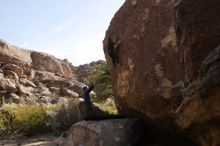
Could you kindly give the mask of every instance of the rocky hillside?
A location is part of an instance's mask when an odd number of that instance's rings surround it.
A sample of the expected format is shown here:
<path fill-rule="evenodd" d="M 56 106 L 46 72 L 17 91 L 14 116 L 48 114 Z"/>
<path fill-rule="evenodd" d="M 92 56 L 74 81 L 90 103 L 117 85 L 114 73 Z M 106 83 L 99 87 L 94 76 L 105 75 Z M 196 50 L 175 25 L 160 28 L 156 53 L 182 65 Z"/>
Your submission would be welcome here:
<path fill-rule="evenodd" d="M 74 71 L 76 78 L 76 80 L 83 83 L 87 83 L 88 85 L 89 81 L 88 78 L 91 73 L 92 73 L 94 66 L 99 65 L 105 63 L 105 61 L 101 60 L 97 60 L 99 61 L 94 61 L 88 64 L 78 65 L 80 66 L 75 67 Z"/>
<path fill-rule="evenodd" d="M 31 102 L 46 103 L 56 103 L 58 99 L 53 97 L 65 97 L 65 96 L 74 98 L 82 95 L 82 89 L 81 91 L 82 84 L 76 81 L 74 75 L 74 68 L 66 59 L 62 60 L 58 59 L 53 56 L 43 53 L 34 51 L 30 51 L 19 48 L 11 45 L 7 43 L 0 39 L 0 96 L 1 102 L 5 102 L 8 103 L 12 102 L 19 103 Z"/>
<path fill-rule="evenodd" d="M 126 0 L 125 4 L 121 7 L 112 20 L 104 40 L 104 51 L 113 81 L 113 86 L 115 94 L 115 98 L 119 111 L 125 114 L 143 119 L 148 127 L 148 134 L 153 137 L 148 140 L 164 143 L 160 145 L 178 145 L 181 143 L 188 146 L 192 145 L 211 146 L 216 146 L 220 144 L 220 128 L 219 124 L 220 110 L 219 106 L 220 82 L 219 78 L 220 72 L 219 64 L 220 48 L 218 47 L 220 40 L 220 15 L 220 1 L 216 0 L 209 1 L 195 0 Z"/>

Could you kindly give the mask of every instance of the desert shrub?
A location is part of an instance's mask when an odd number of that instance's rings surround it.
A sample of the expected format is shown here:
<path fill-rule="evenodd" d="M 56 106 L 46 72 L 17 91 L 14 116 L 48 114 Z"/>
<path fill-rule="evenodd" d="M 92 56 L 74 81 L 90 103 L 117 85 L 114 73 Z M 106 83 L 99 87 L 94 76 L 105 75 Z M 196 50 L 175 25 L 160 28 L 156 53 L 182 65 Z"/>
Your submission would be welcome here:
<path fill-rule="evenodd" d="M 17 106 L 7 106 L 3 107 L 0 113 L 0 125 L 2 133 L 7 134 L 19 134 L 21 133 L 28 136 L 33 135 L 39 133 L 47 132 L 51 129 L 48 127 L 47 120 L 47 116 L 48 118 L 46 111 L 42 106 L 37 105 L 19 105 Z"/>
<path fill-rule="evenodd" d="M 27 135 L 31 135 L 37 133 L 42 133 L 50 131 L 50 128 L 47 123 L 48 116 L 47 115 L 46 110 L 43 106 L 39 105 L 38 106 L 34 105 L 27 105 L 25 106 L 21 106 L 21 107 L 17 109 L 16 116 L 16 120 L 17 120 L 19 125 L 20 125 L 17 130 L 18 130 L 19 133 L 24 133 Z"/>
<path fill-rule="evenodd" d="M 28 136 L 34 135 L 42 133 L 55 132 L 63 132 L 67 130 L 75 123 L 79 121 L 81 117 L 81 113 L 78 108 L 79 104 L 79 100 L 77 99 L 70 99 L 64 98 L 65 102 L 59 102 L 58 104 L 52 105 L 42 105 L 30 104 L 22 105 L 10 104 L 6 104 L 1 108 L 0 115 L 0 135 L 18 134 L 22 134 Z"/>
<path fill-rule="evenodd" d="M 14 133 L 17 127 L 17 124 L 14 123 L 16 123 L 15 114 L 13 113 L 7 112 L 9 111 L 2 110 L 0 116 L 1 121 L 0 122 L 0 128 L 2 135 L 3 133 L 7 133 L 9 134 Z"/>
<path fill-rule="evenodd" d="M 111 115 L 117 115 L 118 113 L 114 100 L 111 98 L 109 98 L 104 101 L 99 102 L 99 105 L 102 110 L 107 113 Z"/>
<path fill-rule="evenodd" d="M 76 99 L 71 99 L 68 104 L 59 104 L 55 106 L 57 107 L 49 110 L 48 111 L 49 119 L 49 123 L 50 127 L 52 127 L 53 132 L 65 131 L 69 129 L 72 125 L 80 120 L 78 114 L 79 111 L 78 110 L 79 101 Z"/>

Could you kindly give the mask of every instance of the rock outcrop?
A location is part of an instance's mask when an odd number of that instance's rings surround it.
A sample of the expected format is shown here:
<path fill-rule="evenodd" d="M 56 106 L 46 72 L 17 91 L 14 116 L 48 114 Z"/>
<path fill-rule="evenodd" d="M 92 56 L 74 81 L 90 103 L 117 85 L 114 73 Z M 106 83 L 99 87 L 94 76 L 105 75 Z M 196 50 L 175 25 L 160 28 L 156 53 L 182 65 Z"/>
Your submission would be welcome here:
<path fill-rule="evenodd" d="M 172 137 L 175 137 L 178 143 L 178 138 L 186 137 L 194 142 L 193 146 L 197 144 L 202 146 L 219 145 L 220 134 L 219 119 L 219 108 L 220 103 L 219 96 L 219 50 L 218 46 L 220 41 L 220 18 L 218 14 L 220 14 L 220 1 L 215 0 L 211 1 L 193 0 L 189 1 L 185 0 L 126 0 L 125 4 L 121 7 L 112 20 L 103 42 L 105 55 L 110 69 L 112 78 L 116 104 L 120 112 L 132 116 L 137 116 L 143 119 L 149 126 L 150 134 L 162 141 L 173 141 Z"/>
<path fill-rule="evenodd" d="M 88 64 L 81 65 L 77 67 L 75 67 L 74 71 L 76 75 L 77 78 L 75 79 L 80 82 L 86 83 L 90 82 L 88 80 L 89 75 L 92 73 L 94 66 L 99 65 L 104 63 L 106 61 L 100 60 L 96 61 L 94 61 Z"/>
<path fill-rule="evenodd" d="M 7 99 L 3 102 L 13 102 L 17 103 L 26 102 L 35 102 L 47 104 L 54 101 L 46 99 L 60 97 L 79 98 L 78 91 L 80 95 L 82 98 L 82 88 L 83 84 L 79 83 L 75 80 L 74 73 L 72 69 L 73 67 L 66 59 L 62 61 L 63 60 L 58 59 L 53 56 L 44 53 L 33 51 L 25 50 L 8 44 L 4 41 L 0 39 L 0 97 Z M 3 101 L 3 99 L 0 100 Z"/>
<path fill-rule="evenodd" d="M 68 138 L 64 138 L 57 141 L 57 145 L 62 146 L 77 146 L 81 145 L 90 146 L 122 146 L 137 145 L 140 138 L 141 132 L 141 128 L 140 130 L 137 126 L 137 122 L 136 120 L 124 119 L 111 119 L 113 120 L 93 121 L 82 121 L 77 123 L 73 125 L 70 129 L 63 137 L 67 137 Z"/>
<path fill-rule="evenodd" d="M 49 55 L 45 53 L 37 52 L 33 51 L 32 53 L 31 51 L 32 66 L 34 69 L 46 71 L 54 73 L 55 75 L 70 79 L 73 78 L 73 74 L 71 69 L 68 63 L 64 61 L 62 61 L 58 59 L 53 56 Z"/>

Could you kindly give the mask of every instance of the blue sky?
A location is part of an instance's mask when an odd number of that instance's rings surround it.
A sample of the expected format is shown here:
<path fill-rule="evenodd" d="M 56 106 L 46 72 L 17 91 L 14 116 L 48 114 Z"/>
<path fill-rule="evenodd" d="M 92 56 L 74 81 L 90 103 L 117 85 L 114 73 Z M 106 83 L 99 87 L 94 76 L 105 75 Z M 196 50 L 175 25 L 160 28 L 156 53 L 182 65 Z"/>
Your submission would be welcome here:
<path fill-rule="evenodd" d="M 121 7 L 125 0 L 0 0 L 1 4 L 0 13 L 0 38 L 14 45 L 28 49 L 35 50 L 48 53 L 62 59 L 66 58 L 75 65 L 87 63 L 100 59 L 104 59 L 104 54 L 102 48 L 102 41 L 112 18 L 117 10 Z"/>

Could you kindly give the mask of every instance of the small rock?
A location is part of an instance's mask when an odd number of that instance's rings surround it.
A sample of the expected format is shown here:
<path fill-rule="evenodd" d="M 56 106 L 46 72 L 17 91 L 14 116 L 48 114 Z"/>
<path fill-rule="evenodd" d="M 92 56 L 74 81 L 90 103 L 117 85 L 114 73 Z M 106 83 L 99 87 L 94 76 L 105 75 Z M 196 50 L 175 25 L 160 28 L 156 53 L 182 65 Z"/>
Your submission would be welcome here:
<path fill-rule="evenodd" d="M 22 95 L 26 95 L 31 96 L 33 91 L 35 90 L 31 87 L 26 87 L 22 85 L 19 85 L 18 88 L 20 94 Z"/>
<path fill-rule="evenodd" d="M 21 99 L 19 96 L 14 93 L 11 93 L 10 95 L 12 99 L 15 103 L 20 103 Z"/>
<path fill-rule="evenodd" d="M 78 93 L 80 97 L 83 97 L 83 90 L 82 89 L 84 85 L 82 84 L 76 83 L 69 88 L 74 92 Z"/>
<path fill-rule="evenodd" d="M 69 105 L 69 100 L 68 99 L 64 97 L 61 97 L 59 98 L 57 103 L 60 105 Z"/>
<path fill-rule="evenodd" d="M 67 96 L 71 98 L 78 98 L 79 96 L 79 94 L 68 89 L 64 88 L 63 87 L 62 92 L 63 96 Z"/>
<path fill-rule="evenodd" d="M 9 78 L 4 78 L 0 79 L 0 89 L 4 90 L 10 93 L 13 93 L 17 91 L 16 84 L 14 80 Z"/>
<path fill-rule="evenodd" d="M 0 72 L 0 78 L 1 80 L 4 76 L 4 74 Z"/>
<path fill-rule="evenodd" d="M 20 80 L 19 80 L 21 84 L 25 85 L 26 86 L 30 86 L 34 88 L 36 88 L 36 85 L 32 82 L 25 78 L 20 78 Z"/>
<path fill-rule="evenodd" d="M 19 79 L 18 75 L 13 71 L 9 70 L 4 70 L 4 75 L 7 77 L 14 79 L 16 81 L 20 80 Z"/>
<path fill-rule="evenodd" d="M 60 93 L 60 88 L 56 87 L 50 87 L 49 90 L 51 92 L 58 94 Z"/>
<path fill-rule="evenodd" d="M 22 75 L 18 77 L 21 78 L 27 79 L 27 76 L 26 75 Z"/>
<path fill-rule="evenodd" d="M 46 104 L 51 103 L 51 98 L 50 98 L 46 96 L 42 96 L 41 98 L 37 100 L 38 103 L 42 103 Z"/>
<path fill-rule="evenodd" d="M 45 95 L 51 95 L 51 93 L 47 87 L 41 87 L 40 91 L 41 95 L 47 96 Z"/>

